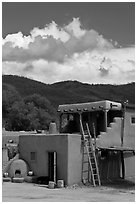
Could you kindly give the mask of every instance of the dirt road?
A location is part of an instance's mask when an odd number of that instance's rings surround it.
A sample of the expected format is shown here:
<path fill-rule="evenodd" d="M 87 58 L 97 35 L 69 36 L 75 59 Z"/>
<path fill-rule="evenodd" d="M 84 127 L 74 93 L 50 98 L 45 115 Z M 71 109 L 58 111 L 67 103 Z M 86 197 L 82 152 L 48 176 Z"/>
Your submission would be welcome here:
<path fill-rule="evenodd" d="M 34 184 L 26 183 L 12 183 L 8 182 L 8 183 L 4 182 L 2 186 L 3 193 L 2 200 L 4 202 L 88 202 L 134 202 L 135 200 L 135 193 L 134 189 L 131 189 L 115 188 L 107 186 L 95 187 L 86 187 L 74 186 L 67 188 L 57 189 L 48 189 L 47 187 Z"/>

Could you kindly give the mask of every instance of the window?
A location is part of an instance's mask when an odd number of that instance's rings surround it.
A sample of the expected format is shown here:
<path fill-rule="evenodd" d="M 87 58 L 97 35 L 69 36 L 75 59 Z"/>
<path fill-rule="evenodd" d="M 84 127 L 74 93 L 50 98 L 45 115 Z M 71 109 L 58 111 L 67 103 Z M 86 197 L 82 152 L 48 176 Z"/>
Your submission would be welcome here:
<path fill-rule="evenodd" d="M 134 124 L 135 124 L 135 117 L 133 115 L 131 118 L 131 123 Z"/>
<path fill-rule="evenodd" d="M 30 157 L 31 161 L 36 161 L 36 152 L 30 152 Z"/>

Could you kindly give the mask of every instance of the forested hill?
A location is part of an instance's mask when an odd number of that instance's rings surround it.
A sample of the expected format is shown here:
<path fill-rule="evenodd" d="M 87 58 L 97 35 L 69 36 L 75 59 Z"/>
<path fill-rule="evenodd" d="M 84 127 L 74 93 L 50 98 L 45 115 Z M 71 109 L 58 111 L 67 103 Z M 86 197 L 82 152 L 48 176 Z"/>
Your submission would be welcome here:
<path fill-rule="evenodd" d="M 55 108 L 57 108 L 59 104 L 71 103 L 88 102 L 103 100 L 122 101 L 128 100 L 130 104 L 134 104 L 135 102 L 135 82 L 123 85 L 108 85 L 110 84 L 102 85 L 103 84 L 93 85 L 89 84 L 81 83 L 77 81 L 67 81 L 55 83 L 50 85 L 45 83 L 46 84 L 37 81 L 22 77 L 10 75 L 4 75 L 2 78 L 2 83 L 12 85 L 20 95 L 21 97 L 25 97 L 34 94 L 38 94 L 42 96 L 47 98 Z"/>
<path fill-rule="evenodd" d="M 4 75 L 2 78 L 2 82 L 10 85 L 14 86 L 19 93 L 22 97 L 34 94 L 34 93 L 39 94 L 47 98 L 56 109 L 59 104 L 71 103 L 88 102 L 92 101 L 105 100 L 120 101 L 129 100 L 129 103 L 134 104 L 135 102 L 135 83 L 131 83 L 123 85 L 110 85 L 108 84 L 104 85 L 100 84 L 96 85 L 92 85 L 78 82 L 79 81 L 67 81 L 55 83 L 50 85 L 46 84 L 26 78 L 17 76 L 8 75 Z"/>
<path fill-rule="evenodd" d="M 44 130 L 48 130 L 50 122 L 54 120 L 58 124 L 59 122 L 57 112 L 57 108 L 59 104 L 87 102 L 102 100 L 122 101 L 129 100 L 129 104 L 134 104 L 135 100 L 135 83 L 131 83 L 126 85 L 121 85 L 117 86 L 111 85 L 93 85 L 81 83 L 77 81 L 67 81 L 55 83 L 50 85 L 39 82 L 27 78 L 16 76 L 6 75 L 2 77 L 2 87 L 2 123 L 3 127 L 7 130 L 14 131 L 19 131 Z"/>

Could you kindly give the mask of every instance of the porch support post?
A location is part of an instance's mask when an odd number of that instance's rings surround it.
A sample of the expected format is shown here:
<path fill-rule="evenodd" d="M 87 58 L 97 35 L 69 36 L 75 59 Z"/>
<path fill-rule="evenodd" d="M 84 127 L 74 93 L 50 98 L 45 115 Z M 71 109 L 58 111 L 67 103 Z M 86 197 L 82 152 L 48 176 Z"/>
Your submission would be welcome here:
<path fill-rule="evenodd" d="M 83 114 L 79 113 L 79 117 L 80 125 L 80 132 L 82 135 L 82 128 L 81 130 L 82 126 L 81 128 L 82 120 L 82 115 Z"/>
<path fill-rule="evenodd" d="M 59 133 L 61 133 L 61 129 L 62 121 L 62 114 L 63 116 L 62 112 L 59 117 Z"/>
<path fill-rule="evenodd" d="M 83 113 L 79 112 L 79 116 L 80 128 L 81 138 L 83 141 L 83 135 L 84 133 L 82 121 L 82 114 Z"/>
<path fill-rule="evenodd" d="M 122 175 L 122 179 L 125 179 L 125 169 L 124 158 L 124 154 L 122 150 L 121 153 L 121 161 Z"/>
<path fill-rule="evenodd" d="M 108 110 L 105 109 L 104 112 L 104 130 L 106 133 L 107 129 L 107 116 Z"/>

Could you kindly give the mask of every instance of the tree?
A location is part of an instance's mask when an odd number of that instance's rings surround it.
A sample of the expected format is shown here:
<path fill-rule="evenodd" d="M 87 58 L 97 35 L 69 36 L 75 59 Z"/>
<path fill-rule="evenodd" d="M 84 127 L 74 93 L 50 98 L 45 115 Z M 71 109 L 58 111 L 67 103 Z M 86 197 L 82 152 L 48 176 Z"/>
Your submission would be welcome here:
<path fill-rule="evenodd" d="M 2 88 L 2 115 L 3 121 L 3 125 L 4 127 L 7 122 L 8 116 L 8 115 L 11 109 L 12 105 L 16 102 L 21 101 L 21 97 L 14 87 L 10 85 L 6 84 L 3 83 Z"/>
<path fill-rule="evenodd" d="M 29 130 L 29 126 L 30 122 L 27 117 L 28 111 L 27 107 L 23 101 L 19 101 L 21 102 L 15 102 L 10 109 L 10 111 L 8 115 L 8 124 L 6 125 L 6 129 L 15 131 L 28 130 Z"/>
<path fill-rule="evenodd" d="M 7 85 L 8 84 L 3 84 L 3 102 L 2 106 L 3 116 L 3 126 L 4 126 L 6 130 L 20 131 L 23 130 L 25 131 L 39 129 L 44 129 L 48 130 L 49 124 L 52 120 L 57 120 L 56 112 L 53 106 L 51 105 L 50 101 L 43 97 L 37 94 L 33 94 L 33 95 L 22 98 L 20 96 L 14 87 Z"/>
<path fill-rule="evenodd" d="M 47 112 L 52 115 L 55 115 L 56 114 L 56 110 L 55 109 L 51 104 L 49 100 L 45 97 L 41 97 L 43 96 L 37 94 L 33 94 L 33 95 L 28 96 L 24 98 L 24 102 L 27 104 L 31 102 L 33 102 L 33 103 L 35 107 L 43 109 Z"/>
<path fill-rule="evenodd" d="M 35 117 L 36 118 L 40 119 L 39 120 L 41 130 L 42 129 L 47 129 L 49 125 L 49 123 L 53 120 L 57 121 L 57 116 L 55 108 L 51 105 L 50 101 L 44 97 L 41 96 L 37 94 L 33 94 L 33 95 L 28 96 L 25 98 L 24 99 L 25 104 L 30 105 L 30 103 L 32 107 L 32 102 L 35 108 L 34 111 L 32 108 L 29 115 L 29 117 L 32 117 L 33 114 L 33 120 L 30 121 L 33 121 Z M 35 123 L 31 122 L 31 123 L 33 127 Z M 38 120 L 35 121 L 38 123 Z"/>

